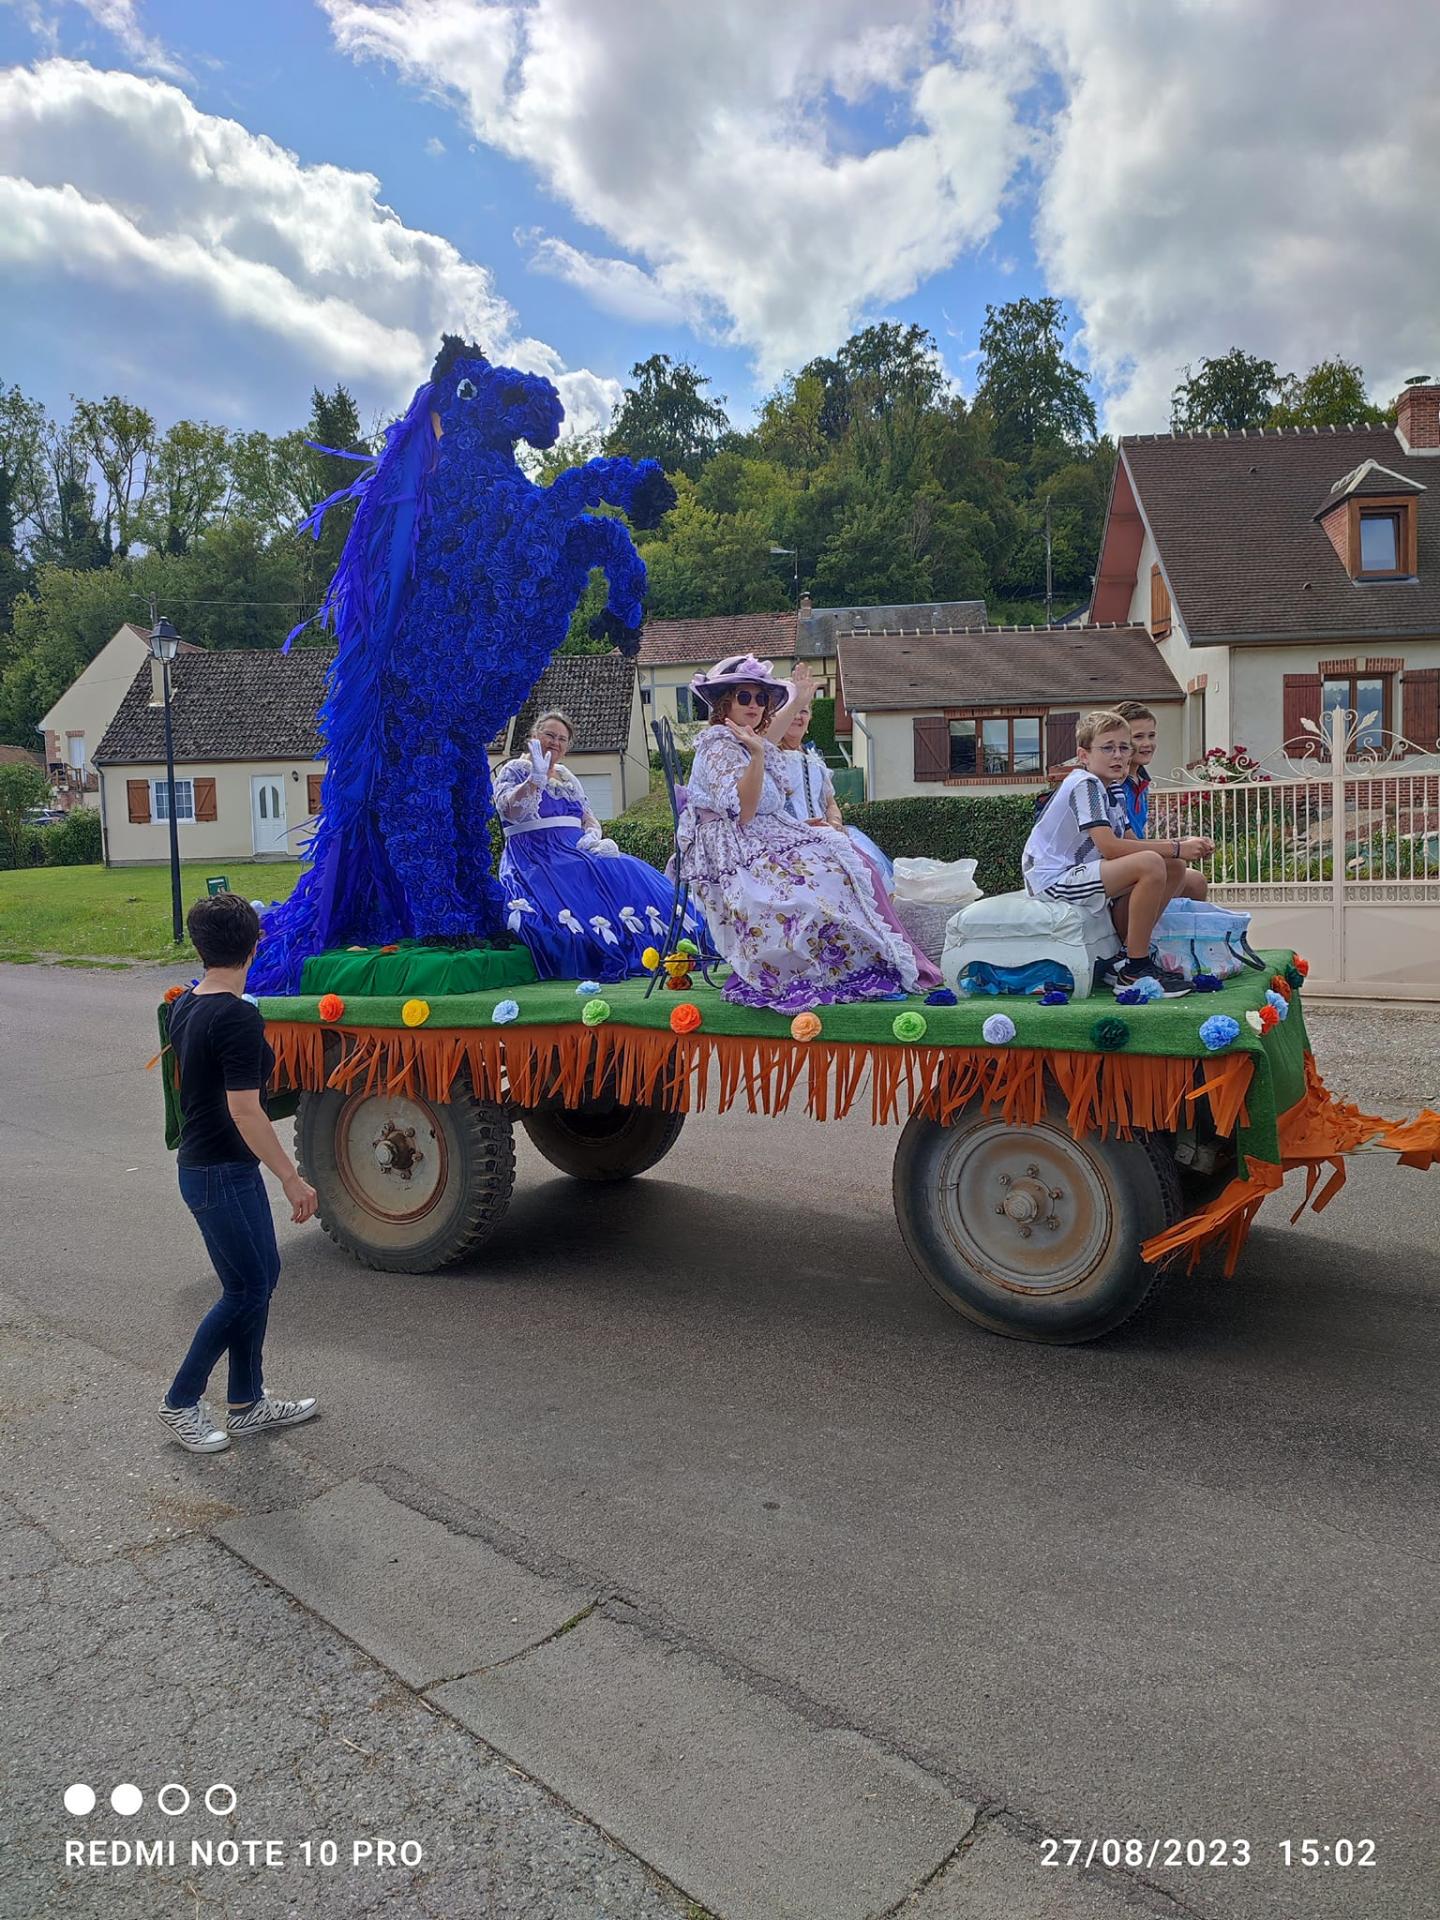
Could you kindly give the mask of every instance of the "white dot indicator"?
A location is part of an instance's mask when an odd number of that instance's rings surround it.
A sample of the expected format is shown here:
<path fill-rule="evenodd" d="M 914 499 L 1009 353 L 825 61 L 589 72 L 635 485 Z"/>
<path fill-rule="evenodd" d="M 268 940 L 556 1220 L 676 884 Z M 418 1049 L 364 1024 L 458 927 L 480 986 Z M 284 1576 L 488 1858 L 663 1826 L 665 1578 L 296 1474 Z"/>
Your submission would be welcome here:
<path fill-rule="evenodd" d="M 121 1783 L 114 1788 L 110 1797 L 111 1806 L 116 1813 L 124 1817 L 132 1816 L 139 1810 L 143 1802 L 143 1794 L 139 1788 L 131 1783 Z"/>
<path fill-rule="evenodd" d="M 86 1783 L 74 1783 L 66 1788 L 63 1798 L 66 1811 L 75 1816 L 84 1816 L 92 1811 L 96 1803 L 95 1791 Z"/>

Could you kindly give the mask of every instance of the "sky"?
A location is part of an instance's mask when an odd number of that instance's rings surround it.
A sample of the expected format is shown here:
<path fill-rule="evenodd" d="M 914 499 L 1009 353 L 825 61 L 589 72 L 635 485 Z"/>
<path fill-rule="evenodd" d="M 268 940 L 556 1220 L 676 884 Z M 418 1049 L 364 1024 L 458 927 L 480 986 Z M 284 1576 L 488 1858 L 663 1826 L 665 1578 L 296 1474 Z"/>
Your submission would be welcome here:
<path fill-rule="evenodd" d="M 312 386 L 349 385 L 366 421 L 395 412 L 425 376 L 443 330 L 466 333 L 498 360 L 551 376 L 578 433 L 604 425 L 634 362 L 658 350 L 699 365 L 741 425 L 780 378 L 873 320 L 913 321 L 933 332 L 952 383 L 972 393 L 986 304 L 1046 292 L 1064 302 L 1072 352 L 1109 431 L 1165 431 L 1180 369 L 1237 344 L 1295 370 L 1337 353 L 1363 365 L 1373 398 L 1388 402 L 1406 377 L 1440 370 L 1440 7 L 1423 0 L 877 0 L 90 0 L 0 0 L 0 376 L 64 414 L 71 395 L 121 394 L 156 414 L 280 432 L 303 422 Z"/>

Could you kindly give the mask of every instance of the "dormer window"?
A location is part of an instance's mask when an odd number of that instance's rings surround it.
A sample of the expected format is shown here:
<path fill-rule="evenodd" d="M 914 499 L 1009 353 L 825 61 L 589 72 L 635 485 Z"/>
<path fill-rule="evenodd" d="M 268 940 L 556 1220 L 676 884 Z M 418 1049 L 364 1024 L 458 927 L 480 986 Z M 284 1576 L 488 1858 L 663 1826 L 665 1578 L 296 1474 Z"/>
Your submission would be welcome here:
<path fill-rule="evenodd" d="M 1404 571 L 1401 565 L 1403 512 L 1392 510 L 1378 511 L 1363 509 L 1359 513 L 1360 576 L 1397 575 Z"/>

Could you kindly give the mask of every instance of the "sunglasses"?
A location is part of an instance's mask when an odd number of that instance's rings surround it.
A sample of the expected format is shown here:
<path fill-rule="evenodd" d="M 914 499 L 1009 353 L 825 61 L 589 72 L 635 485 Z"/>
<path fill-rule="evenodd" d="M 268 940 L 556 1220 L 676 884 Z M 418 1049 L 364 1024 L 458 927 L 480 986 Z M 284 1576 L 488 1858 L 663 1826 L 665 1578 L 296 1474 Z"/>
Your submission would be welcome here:
<path fill-rule="evenodd" d="M 768 705 L 768 696 L 762 691 L 753 691 L 749 689 L 742 688 L 735 691 L 733 695 L 734 702 L 738 705 L 745 706 L 755 705 L 763 707 Z"/>

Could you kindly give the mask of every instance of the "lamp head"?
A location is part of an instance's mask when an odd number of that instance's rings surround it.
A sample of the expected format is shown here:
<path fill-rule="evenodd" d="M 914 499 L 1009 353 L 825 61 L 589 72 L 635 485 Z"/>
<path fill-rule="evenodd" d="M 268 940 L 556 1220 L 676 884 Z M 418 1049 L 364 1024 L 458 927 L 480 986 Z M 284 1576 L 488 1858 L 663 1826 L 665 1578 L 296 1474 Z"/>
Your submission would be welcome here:
<path fill-rule="evenodd" d="M 166 665 L 173 663 L 178 653 L 181 637 L 168 619 L 159 617 L 148 638 L 149 648 L 154 658 Z"/>

